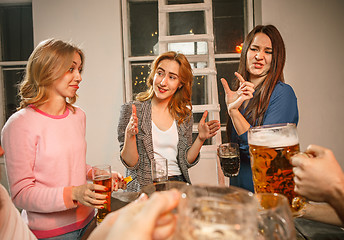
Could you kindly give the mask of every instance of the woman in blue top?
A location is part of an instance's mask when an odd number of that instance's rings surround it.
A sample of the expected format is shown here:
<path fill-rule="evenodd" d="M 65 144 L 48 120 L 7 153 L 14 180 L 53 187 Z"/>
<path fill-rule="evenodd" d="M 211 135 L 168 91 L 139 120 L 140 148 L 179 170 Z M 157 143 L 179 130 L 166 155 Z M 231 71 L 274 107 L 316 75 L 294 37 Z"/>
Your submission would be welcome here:
<path fill-rule="evenodd" d="M 226 80 L 222 78 L 221 81 L 226 94 L 226 101 L 229 117 L 227 125 L 227 134 L 230 142 L 237 142 L 240 147 L 240 154 L 241 164 L 239 174 L 235 177 L 231 177 L 230 182 L 231 185 L 240 187 L 254 192 L 247 136 L 248 129 L 253 126 L 256 126 L 279 123 L 298 123 L 298 112 L 297 101 L 293 88 L 284 82 L 283 71 L 285 63 L 285 47 L 284 42 L 279 32 L 275 26 L 271 25 L 258 25 L 248 34 L 244 42 L 238 70 L 235 74 L 236 78 L 234 86 L 235 92 L 230 89 Z"/>

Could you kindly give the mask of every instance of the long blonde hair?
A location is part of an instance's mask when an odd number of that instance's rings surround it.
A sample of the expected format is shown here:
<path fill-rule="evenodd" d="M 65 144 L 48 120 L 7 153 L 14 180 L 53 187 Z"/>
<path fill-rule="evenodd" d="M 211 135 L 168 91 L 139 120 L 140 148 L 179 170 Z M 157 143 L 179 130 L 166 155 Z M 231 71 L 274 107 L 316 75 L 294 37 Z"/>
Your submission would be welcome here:
<path fill-rule="evenodd" d="M 81 68 L 83 67 L 85 58 L 81 49 L 70 43 L 54 39 L 48 39 L 41 42 L 34 50 L 30 56 L 27 64 L 24 78 L 19 87 L 19 95 L 21 99 L 20 106 L 18 110 L 26 107 L 31 104 L 37 107 L 45 103 L 49 99 L 47 88 L 55 81 L 61 78 L 68 70 L 72 64 L 73 58 L 75 52 L 79 54 L 81 59 Z M 76 102 L 77 94 L 74 97 L 66 99 L 67 108 L 68 106 L 73 112 L 75 108 L 71 105 Z"/>
<path fill-rule="evenodd" d="M 153 84 L 154 76 L 159 65 L 161 61 L 166 60 L 172 60 L 177 62 L 180 66 L 179 71 L 179 77 L 181 85 L 181 88 L 178 88 L 172 97 L 168 105 L 171 115 L 177 120 L 179 124 L 183 123 L 185 119 L 190 119 L 192 115 L 192 108 L 191 97 L 192 91 L 193 75 L 192 70 L 190 64 L 187 59 L 183 54 L 172 51 L 161 54 L 157 57 L 153 62 L 151 66 L 151 71 L 148 77 L 147 82 L 148 89 L 144 92 L 139 93 L 136 97 L 136 100 L 145 101 L 153 98 L 154 94 L 153 88 Z"/>

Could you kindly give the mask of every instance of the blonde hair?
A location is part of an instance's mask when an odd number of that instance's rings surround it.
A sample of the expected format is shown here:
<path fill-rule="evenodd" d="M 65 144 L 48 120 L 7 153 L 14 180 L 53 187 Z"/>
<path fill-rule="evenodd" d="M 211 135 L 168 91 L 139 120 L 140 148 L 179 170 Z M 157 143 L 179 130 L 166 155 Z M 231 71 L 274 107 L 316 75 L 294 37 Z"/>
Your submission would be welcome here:
<path fill-rule="evenodd" d="M 192 108 L 191 97 L 192 91 L 193 75 L 191 67 L 187 59 L 183 54 L 171 51 L 162 54 L 157 57 L 153 62 L 151 66 L 151 72 L 148 77 L 147 82 L 148 89 L 144 92 L 139 93 L 136 97 L 136 100 L 145 101 L 153 98 L 154 94 L 153 87 L 153 82 L 156 71 L 161 61 L 166 60 L 172 60 L 177 62 L 180 66 L 179 71 L 179 78 L 181 85 L 176 91 L 172 97 L 168 105 L 171 115 L 177 120 L 179 124 L 183 123 L 185 119 L 190 119 L 192 115 Z"/>
<path fill-rule="evenodd" d="M 24 78 L 19 87 L 19 95 L 21 99 L 20 106 L 18 110 L 26 107 L 31 104 L 37 107 L 45 103 L 49 99 L 47 88 L 52 85 L 53 82 L 61 78 L 68 70 L 72 65 L 74 54 L 79 53 L 81 60 L 81 68 L 83 67 L 85 58 L 81 49 L 70 43 L 54 39 L 48 39 L 41 42 L 34 50 L 30 56 L 27 64 Z M 77 94 L 74 97 L 66 99 L 67 107 L 73 111 L 75 110 L 72 104 L 76 102 Z"/>

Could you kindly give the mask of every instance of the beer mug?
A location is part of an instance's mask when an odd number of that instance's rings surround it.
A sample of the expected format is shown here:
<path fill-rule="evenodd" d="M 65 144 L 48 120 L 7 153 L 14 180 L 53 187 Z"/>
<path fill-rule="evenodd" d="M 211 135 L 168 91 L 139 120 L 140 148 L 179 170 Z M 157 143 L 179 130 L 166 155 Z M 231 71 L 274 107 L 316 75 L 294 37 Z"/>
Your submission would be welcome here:
<path fill-rule="evenodd" d="M 267 240 L 296 240 L 296 232 L 291 211 L 289 206 L 288 199 L 284 195 L 275 193 L 259 193 L 255 194 L 258 201 L 258 234 L 257 239 L 260 240 L 262 239 Z"/>
<path fill-rule="evenodd" d="M 291 156 L 299 152 L 300 149 L 296 125 L 294 124 L 287 123 L 283 124 L 277 124 L 267 125 L 250 128 L 248 132 L 248 140 L 252 171 L 254 187 L 256 193 L 263 193 L 267 192 L 274 193 L 280 193 L 284 195 L 288 198 L 294 216 L 300 216 L 303 214 L 302 209 L 305 203 L 305 199 L 297 195 L 294 191 L 295 182 L 294 181 L 293 167 L 291 163 Z"/>
<path fill-rule="evenodd" d="M 239 239 L 256 239 L 256 235 L 258 230 L 257 223 L 257 202 L 254 194 L 246 190 L 230 186 L 226 187 L 199 185 L 187 185 L 182 191 L 181 198 L 178 207 L 178 216 L 177 229 L 175 233 L 174 239 L 183 240 L 198 240 Z"/>
<path fill-rule="evenodd" d="M 239 145 L 236 143 L 223 143 L 225 144 L 220 144 L 218 148 L 218 155 L 220 159 L 221 168 L 223 172 L 224 176 L 229 177 L 237 176 L 239 172 L 240 168 L 240 156 Z"/>

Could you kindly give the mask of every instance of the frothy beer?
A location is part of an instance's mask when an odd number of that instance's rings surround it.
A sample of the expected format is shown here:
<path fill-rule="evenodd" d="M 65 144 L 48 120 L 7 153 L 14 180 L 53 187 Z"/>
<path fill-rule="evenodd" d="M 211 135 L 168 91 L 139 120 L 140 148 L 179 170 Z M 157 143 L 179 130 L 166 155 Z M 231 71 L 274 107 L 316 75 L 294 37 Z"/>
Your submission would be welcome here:
<path fill-rule="evenodd" d="M 293 211 L 298 211 L 304 205 L 298 196 L 294 191 L 295 184 L 293 180 L 294 176 L 291 163 L 291 156 L 299 152 L 300 148 L 295 124 L 286 124 L 284 125 L 271 125 L 253 128 L 249 130 L 249 134 L 248 138 L 254 186 L 256 193 L 262 193 L 266 192 L 277 193 L 281 193 L 287 197 L 292 207 Z"/>

